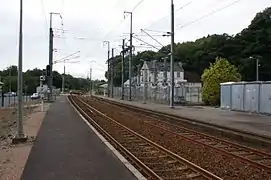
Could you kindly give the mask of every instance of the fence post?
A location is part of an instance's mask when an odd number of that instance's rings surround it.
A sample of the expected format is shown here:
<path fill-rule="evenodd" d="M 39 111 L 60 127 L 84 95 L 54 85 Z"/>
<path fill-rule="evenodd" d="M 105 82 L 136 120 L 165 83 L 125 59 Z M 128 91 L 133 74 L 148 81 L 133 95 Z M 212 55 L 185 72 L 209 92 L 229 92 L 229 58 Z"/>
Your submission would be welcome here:
<path fill-rule="evenodd" d="M 2 107 L 4 107 L 4 94 L 5 93 L 1 92 L 1 99 L 2 103 L 1 101 Z"/>
<path fill-rule="evenodd" d="M 147 77 L 148 79 L 147 74 L 147 69 L 144 68 L 143 71 L 144 71 L 143 78 L 144 76 L 143 90 L 143 102 L 145 105 L 146 101 L 147 96 L 146 98 L 147 94 Z"/>
<path fill-rule="evenodd" d="M 13 96 L 13 104 L 15 107 L 17 102 L 16 101 L 16 96 Z M 18 102 L 18 97 L 17 100 Z"/>
<path fill-rule="evenodd" d="M 11 104 L 10 97 L 11 99 L 10 94 L 8 98 L 9 100 L 9 105 L 7 106 L 10 106 L 10 102 Z"/>
<path fill-rule="evenodd" d="M 198 88 L 197 93 L 198 91 L 198 105 L 200 102 L 200 88 L 198 86 L 197 90 Z"/>

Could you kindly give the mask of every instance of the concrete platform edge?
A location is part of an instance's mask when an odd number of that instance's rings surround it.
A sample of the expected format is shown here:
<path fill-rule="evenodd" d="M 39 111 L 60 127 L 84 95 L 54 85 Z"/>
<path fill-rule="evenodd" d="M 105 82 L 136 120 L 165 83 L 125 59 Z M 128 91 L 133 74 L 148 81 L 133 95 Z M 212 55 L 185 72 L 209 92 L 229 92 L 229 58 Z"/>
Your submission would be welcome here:
<path fill-rule="evenodd" d="M 142 180 L 147 180 L 132 164 L 116 150 L 101 134 L 87 121 L 75 107 L 70 101 L 67 97 L 69 103 L 80 117 L 87 125 L 98 137 L 106 146 L 114 154 L 125 166 L 137 179 Z"/>
<path fill-rule="evenodd" d="M 155 113 L 159 113 L 165 115 L 165 116 L 169 116 L 177 118 L 181 118 L 181 119 L 185 120 L 185 122 L 192 124 L 197 124 L 200 126 L 205 126 L 211 128 L 217 128 L 217 130 L 227 132 L 228 130 L 228 133 L 237 134 L 241 135 L 245 137 L 246 136 L 249 138 L 256 138 L 261 140 L 262 141 L 266 142 L 266 143 L 271 145 L 271 137 L 262 135 L 255 133 L 250 132 L 242 130 L 224 126 L 219 125 L 206 122 L 196 119 L 194 119 L 182 116 L 159 111 L 137 106 L 138 105 L 132 105 L 127 103 L 126 104 L 124 100 L 119 101 L 115 99 L 99 96 L 93 95 L 94 97 L 101 98 L 118 103 L 124 104 L 127 105 L 144 110 L 150 111 Z"/>

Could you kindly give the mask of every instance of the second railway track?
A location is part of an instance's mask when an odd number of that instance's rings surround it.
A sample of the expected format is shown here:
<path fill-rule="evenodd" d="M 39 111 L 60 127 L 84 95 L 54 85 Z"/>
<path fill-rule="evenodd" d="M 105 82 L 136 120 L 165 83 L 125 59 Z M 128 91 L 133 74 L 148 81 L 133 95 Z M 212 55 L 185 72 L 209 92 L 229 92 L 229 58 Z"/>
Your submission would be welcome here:
<path fill-rule="evenodd" d="M 131 161 L 133 165 L 137 167 L 142 174 L 146 176 L 147 179 L 205 179 L 222 179 L 217 176 L 205 170 L 183 158 L 148 139 L 130 129 L 104 114 L 88 104 L 82 100 L 75 96 L 70 96 L 70 99 L 76 107 L 90 122 L 93 125 L 113 144 L 125 155 L 125 157 Z"/>
<path fill-rule="evenodd" d="M 228 178 L 235 177 L 232 179 L 271 179 L 270 172 L 270 154 L 251 148 L 244 146 L 203 133 L 183 127 L 179 125 L 175 125 L 171 123 L 165 122 L 166 118 L 157 116 L 157 114 L 148 113 L 148 114 L 136 109 L 131 109 L 123 105 L 109 101 L 105 101 L 94 98 L 93 99 L 81 98 L 85 101 L 96 107 L 109 116 L 115 118 L 123 118 L 128 120 L 130 116 L 130 122 L 137 121 L 141 123 L 142 128 L 147 128 L 155 127 L 158 134 L 165 134 L 163 139 L 158 139 L 156 140 L 152 138 L 153 131 L 150 128 L 148 137 L 155 141 L 155 142 L 168 148 L 178 154 L 187 153 L 194 149 L 188 149 L 184 151 L 171 145 L 172 147 L 168 147 L 166 141 L 173 143 L 173 141 L 179 141 L 175 146 L 182 146 L 184 141 L 190 142 L 196 144 L 200 147 L 204 146 L 206 150 L 196 150 L 200 152 L 205 152 L 209 149 L 210 152 L 215 152 L 214 156 L 216 157 L 220 154 L 230 158 L 226 161 L 222 158 L 218 157 L 220 162 L 216 168 L 216 166 L 209 166 L 212 164 L 217 164 L 215 158 L 210 159 L 210 165 L 204 163 L 198 163 L 203 167 L 212 172 L 219 172 L 217 174 L 224 178 Z M 191 157 L 183 156 L 197 164 L 198 160 L 194 161 Z M 237 161 L 235 165 L 228 161 Z M 238 161 L 244 162 L 242 166 Z M 191 156 L 195 157 L 194 151 Z M 205 161 L 209 162 L 208 157 Z M 121 120 L 120 122 L 125 122 L 125 120 Z M 172 134 L 172 136 L 166 135 L 167 134 Z M 139 131 L 141 135 L 141 130 L 139 130 Z M 165 138 L 171 138 L 167 140 Z M 145 133 L 142 131 L 144 136 Z M 242 176 L 237 176 L 239 174 Z M 248 172 L 246 176 L 246 172 Z"/>
<path fill-rule="evenodd" d="M 138 115 L 147 117 L 150 120 L 144 121 L 144 122 L 163 130 L 185 139 L 192 142 L 196 143 L 201 144 L 208 147 L 220 152 L 228 156 L 240 159 L 242 161 L 250 164 L 255 167 L 263 169 L 271 172 L 271 154 L 266 153 L 252 148 L 241 145 L 209 135 L 177 125 L 167 122 L 158 117 L 155 117 L 148 113 L 148 115 L 133 111 L 133 113 L 137 113 Z M 113 105 L 118 108 L 125 109 L 125 107 L 118 106 L 117 104 L 114 104 L 104 101 L 101 103 L 105 103 Z M 127 109 L 126 109 L 128 111 L 132 111 Z"/>

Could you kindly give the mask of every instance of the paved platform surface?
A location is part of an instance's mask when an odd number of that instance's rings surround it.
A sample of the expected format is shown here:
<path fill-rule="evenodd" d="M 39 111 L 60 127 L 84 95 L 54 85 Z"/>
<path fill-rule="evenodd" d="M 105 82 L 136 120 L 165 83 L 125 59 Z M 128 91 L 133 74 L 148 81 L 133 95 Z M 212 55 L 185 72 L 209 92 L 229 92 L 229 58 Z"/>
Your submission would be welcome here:
<path fill-rule="evenodd" d="M 271 138 L 271 116 L 265 115 L 256 114 L 241 112 L 223 110 L 219 108 L 215 108 L 199 106 L 198 107 L 188 106 L 175 106 L 174 110 L 164 104 L 160 104 L 151 102 L 147 102 L 145 105 L 142 101 L 131 101 L 116 99 L 109 98 L 104 96 L 97 96 L 104 98 L 109 99 L 126 104 L 161 112 L 176 115 L 185 118 L 192 119 L 212 124 L 229 128 L 243 131 Z"/>
<path fill-rule="evenodd" d="M 30 154 L 21 179 L 24 180 L 99 180 L 131 180 L 136 179 L 134 176 L 122 163 L 102 142 L 89 128 L 70 105 L 67 100 L 66 97 L 62 96 L 53 104 L 51 106 L 46 115 Z"/>

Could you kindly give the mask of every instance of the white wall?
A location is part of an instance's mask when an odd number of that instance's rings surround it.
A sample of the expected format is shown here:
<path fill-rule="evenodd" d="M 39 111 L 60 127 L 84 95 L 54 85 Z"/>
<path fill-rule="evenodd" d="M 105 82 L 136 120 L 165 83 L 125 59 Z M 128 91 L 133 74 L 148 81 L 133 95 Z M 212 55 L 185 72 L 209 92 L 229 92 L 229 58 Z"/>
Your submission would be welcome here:
<path fill-rule="evenodd" d="M 182 82 L 184 81 L 184 72 L 179 72 L 179 78 L 178 76 L 177 78 L 178 72 L 174 72 L 175 83 Z M 147 71 L 147 80 L 148 78 L 147 82 L 154 83 L 154 73 L 149 71 L 148 69 Z M 158 83 L 164 81 L 164 72 L 162 71 L 158 72 L 157 73 L 157 79 Z M 140 82 L 143 83 L 143 70 L 141 70 L 141 73 Z M 167 72 L 167 82 L 170 82 L 170 72 Z"/>
<path fill-rule="evenodd" d="M 179 76 L 178 78 L 177 75 L 178 72 L 174 72 L 174 75 L 175 83 L 180 82 L 182 82 L 184 79 L 184 72 L 179 72 Z M 167 81 L 170 82 L 170 72 L 167 72 Z"/>
<path fill-rule="evenodd" d="M 201 88 L 202 87 L 202 83 L 198 82 L 194 83 L 189 82 L 185 83 L 186 88 L 187 87 L 189 87 L 193 88 L 193 87 L 197 88 Z"/>

